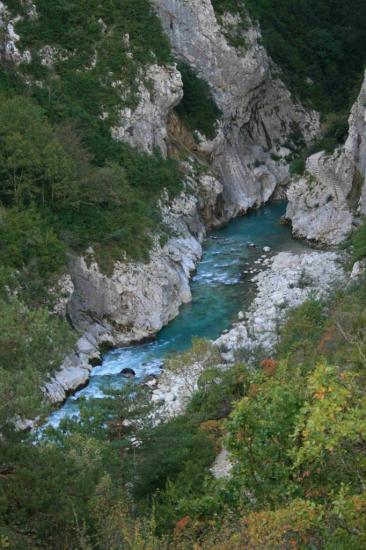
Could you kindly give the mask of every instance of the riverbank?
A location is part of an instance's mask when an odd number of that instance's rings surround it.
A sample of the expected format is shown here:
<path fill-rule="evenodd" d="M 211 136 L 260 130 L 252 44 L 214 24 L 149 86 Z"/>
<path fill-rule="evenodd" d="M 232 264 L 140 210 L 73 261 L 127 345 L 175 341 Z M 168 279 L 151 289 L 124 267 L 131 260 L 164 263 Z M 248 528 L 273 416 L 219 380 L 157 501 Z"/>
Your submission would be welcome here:
<path fill-rule="evenodd" d="M 349 278 L 344 270 L 342 254 L 336 252 L 304 251 L 299 253 L 281 252 L 263 262 L 266 267 L 251 279 L 255 286 L 255 297 L 246 312 L 240 312 L 237 320 L 232 328 L 212 343 L 219 350 L 220 362 L 213 366 L 221 368 L 228 368 L 238 361 L 250 364 L 270 357 L 275 351 L 281 328 L 288 316 L 290 310 L 304 303 L 309 299 L 322 300 L 346 282 Z M 184 374 L 168 371 L 160 378 L 158 387 L 153 393 L 153 400 L 164 403 L 166 416 L 170 417 L 184 412 L 185 407 L 197 389 L 197 383 L 206 366 L 203 360 L 186 368 Z"/>
<path fill-rule="evenodd" d="M 79 397 L 103 397 L 103 387 L 121 388 L 127 381 L 120 374 L 125 367 L 132 368 L 136 373 L 136 381 L 140 382 L 148 376 L 161 374 L 161 366 L 166 356 L 190 348 L 193 337 L 215 340 L 225 331 L 230 330 L 240 311 L 246 311 L 254 297 L 254 284 L 251 279 L 261 269 L 262 255 L 268 258 L 277 252 L 289 250 L 308 250 L 307 245 L 292 238 L 290 228 L 281 225 L 279 221 L 285 210 L 285 203 L 274 203 L 243 217 L 235 219 L 225 227 L 209 234 L 203 243 L 203 256 L 191 281 L 192 301 L 182 306 L 178 316 L 159 332 L 154 340 L 144 344 L 117 349 L 104 355 L 102 365 L 90 369 L 87 387 L 68 399 L 62 409 L 54 413 L 51 418 L 56 424 L 64 415 L 77 414 Z M 265 246 L 270 247 L 270 253 L 262 251 Z M 247 243 L 253 243 L 257 247 L 249 247 Z"/>

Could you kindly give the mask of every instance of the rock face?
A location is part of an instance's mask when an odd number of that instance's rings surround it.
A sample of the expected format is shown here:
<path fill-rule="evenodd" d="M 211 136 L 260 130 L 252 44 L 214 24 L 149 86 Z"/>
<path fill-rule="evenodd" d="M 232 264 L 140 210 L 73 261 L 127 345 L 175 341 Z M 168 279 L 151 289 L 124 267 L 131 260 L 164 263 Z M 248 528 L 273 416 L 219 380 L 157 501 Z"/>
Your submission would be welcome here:
<path fill-rule="evenodd" d="M 104 275 L 95 261 L 88 262 L 82 257 L 75 258 L 71 269 L 75 290 L 69 308 L 69 312 L 74 325 L 81 329 L 88 329 L 91 322 L 96 322 L 105 328 L 105 339 L 113 346 L 121 345 L 151 337 L 178 314 L 179 306 L 190 301 L 191 295 L 189 283 L 190 275 L 201 255 L 201 245 L 192 235 L 170 240 L 162 249 L 157 243 L 153 250 L 149 264 L 135 263 L 125 264 L 118 262 L 111 277 Z"/>
<path fill-rule="evenodd" d="M 178 314 L 180 305 L 191 300 L 190 275 L 201 255 L 201 241 L 207 227 L 217 226 L 251 207 L 266 202 L 279 184 L 288 181 L 288 167 L 284 158 L 288 152 L 284 145 L 296 131 L 309 141 L 318 130 L 318 117 L 293 102 L 289 93 L 281 81 L 273 77 L 273 66 L 260 42 L 260 31 L 251 25 L 245 35 L 246 47 L 239 49 L 232 47 L 225 36 L 227 28 L 238 23 L 227 15 L 218 23 L 210 0 L 155 0 L 155 6 L 177 55 L 187 61 L 209 83 L 214 97 L 223 114 L 215 139 L 209 142 L 201 135 L 198 147 L 203 157 L 212 164 L 212 170 L 198 176 L 192 168 L 193 162 L 186 164 L 186 191 L 170 205 L 161 205 L 165 220 L 174 235 L 163 246 L 156 240 L 149 263 L 117 262 L 111 276 L 102 273 L 90 248 L 86 257 L 74 257 L 71 262 L 70 274 L 73 291 L 66 309 L 75 328 L 82 334 L 81 347 L 65 363 L 46 389 L 52 401 L 62 401 L 69 391 L 85 383 L 91 369 L 90 360 L 97 361 L 99 344 L 121 346 L 153 336 Z M 174 64 L 163 67 L 154 64 L 140 77 L 138 105 L 133 108 L 122 110 L 113 133 L 114 138 L 146 152 L 151 152 L 158 147 L 164 156 L 171 145 L 168 138 L 168 119 L 172 109 L 182 99 L 182 79 Z"/>
<path fill-rule="evenodd" d="M 199 198 L 192 194 L 183 193 L 170 204 L 162 207 L 164 219 L 174 235 L 163 246 L 156 240 L 148 263 L 132 262 L 116 262 L 112 276 L 107 276 L 101 272 L 90 250 L 89 257 L 75 257 L 71 265 L 71 274 L 74 290 L 69 306 L 69 314 L 74 325 L 81 331 L 87 331 L 95 324 L 103 328 L 104 335 L 102 340 L 114 346 L 126 344 L 154 336 L 158 331 L 178 314 L 180 305 L 191 301 L 190 276 L 202 254 L 201 241 L 205 233 L 205 227 L 201 215 Z M 215 204 L 215 194 L 220 192 L 221 188 L 213 179 L 211 183 L 212 200 Z M 207 194 L 207 179 L 204 175 L 204 190 Z"/>
<path fill-rule="evenodd" d="M 73 352 L 65 358 L 60 368 L 48 382 L 44 385 L 44 391 L 49 400 L 53 404 L 62 403 L 70 393 L 72 393 L 86 385 L 89 379 L 93 363 L 100 361 L 100 355 L 98 349 L 99 341 L 97 327 L 93 327 L 93 329 L 83 335 L 78 341 Z"/>
<path fill-rule="evenodd" d="M 166 156 L 167 150 L 167 127 L 168 115 L 183 97 L 183 85 L 181 76 L 175 65 L 164 67 L 157 65 L 151 65 L 139 86 L 139 103 L 135 109 L 125 108 L 120 113 L 118 126 L 112 130 L 112 134 L 115 139 L 123 141 L 146 152 L 151 153 L 157 148 Z"/>
<path fill-rule="evenodd" d="M 210 0 L 154 0 L 157 11 L 177 55 L 187 61 L 210 86 L 214 98 L 223 115 L 216 138 L 212 141 L 201 140 L 200 148 L 209 154 L 224 186 L 225 210 L 226 219 L 251 207 L 266 202 L 272 195 L 277 185 L 288 181 L 289 172 L 286 161 L 273 161 L 289 152 L 282 147 L 296 132 L 301 133 L 306 141 L 310 139 L 318 132 L 318 116 L 314 113 L 310 113 L 294 102 L 284 84 L 278 79 L 273 77 L 273 67 L 263 47 L 259 43 L 260 31 L 251 25 L 245 33 L 246 48 L 235 48 L 229 44 L 225 35 L 228 27 L 233 26 L 232 16 L 227 15 L 218 23 Z"/>
<path fill-rule="evenodd" d="M 228 333 L 221 336 L 215 343 L 219 348 L 225 360 L 229 362 L 234 360 L 235 354 L 239 349 L 249 361 L 258 352 L 265 356 L 273 351 L 278 341 L 279 329 L 286 317 L 290 308 L 298 306 L 307 300 L 309 296 L 322 297 L 338 284 L 345 282 L 346 278 L 344 271 L 340 263 L 340 256 L 334 252 L 312 252 L 300 254 L 281 252 L 275 256 L 269 269 L 256 275 L 253 280 L 257 286 L 257 294 L 243 322 L 239 323 Z"/>
<path fill-rule="evenodd" d="M 204 174 L 197 188 L 191 188 L 189 193 L 183 193 L 170 204 L 162 206 L 163 216 L 175 236 L 171 238 L 162 247 L 157 239 L 147 264 L 136 262 L 117 263 L 111 276 L 102 273 L 90 249 L 88 257 L 76 257 L 71 261 L 70 274 L 73 291 L 67 307 L 68 313 L 75 328 L 83 335 L 77 344 L 75 352 L 66 358 L 61 368 L 45 387 L 47 394 L 52 403 L 62 402 L 71 391 L 85 385 L 90 375 L 92 364 L 100 358 L 98 349 L 100 345 L 121 346 L 153 336 L 165 325 L 177 315 L 182 304 L 191 301 L 190 276 L 202 254 L 201 241 L 205 233 L 205 226 L 203 216 L 203 200 L 200 196 L 202 191 L 204 198 L 209 194 L 212 205 L 216 204 L 217 197 L 222 191 L 222 185 L 212 176 Z M 210 216 L 205 202 L 207 221 L 210 226 Z M 213 212 L 211 220 L 216 221 Z"/>
<path fill-rule="evenodd" d="M 199 378 L 205 369 L 214 366 L 225 369 L 235 362 L 236 354 L 240 351 L 240 358 L 250 363 L 260 355 L 264 358 L 273 352 L 278 342 L 280 328 L 288 315 L 289 309 L 301 305 L 311 296 L 323 298 L 338 285 L 346 283 L 347 277 L 341 264 L 341 256 L 334 252 L 321 252 L 315 251 L 298 254 L 282 252 L 264 262 L 268 269 L 262 271 L 252 279 L 257 285 L 256 296 L 248 310 L 229 332 L 225 333 L 212 344 L 217 353 L 213 352 L 204 359 L 186 366 L 177 371 L 165 370 L 159 380 L 158 388 L 154 390 L 152 400 L 164 404 L 163 412 L 168 418 L 183 413 L 193 394 L 197 391 Z M 221 469 L 218 465 L 218 477 Z"/>
<path fill-rule="evenodd" d="M 366 214 L 366 187 L 365 183 L 366 165 L 366 78 L 358 98 L 352 109 L 349 121 L 349 135 L 344 147 L 339 148 L 330 156 L 323 152 L 318 153 L 307 159 L 305 175 L 294 181 L 288 191 L 288 205 L 286 217 L 291 221 L 295 235 L 329 245 L 339 244 L 351 232 L 354 217 L 360 214 Z"/>
<path fill-rule="evenodd" d="M 19 41 L 20 37 L 15 31 L 14 27 L 16 23 L 20 18 L 13 18 L 3 2 L 0 1 L 0 27 L 2 33 L 0 47 L 0 57 L 7 62 L 11 62 L 17 65 L 23 62 L 30 62 L 31 58 L 31 55 L 29 51 L 20 52 L 17 46 L 17 42 Z M 32 17 L 35 15 L 35 6 L 29 2 L 27 6 L 29 16 Z"/>

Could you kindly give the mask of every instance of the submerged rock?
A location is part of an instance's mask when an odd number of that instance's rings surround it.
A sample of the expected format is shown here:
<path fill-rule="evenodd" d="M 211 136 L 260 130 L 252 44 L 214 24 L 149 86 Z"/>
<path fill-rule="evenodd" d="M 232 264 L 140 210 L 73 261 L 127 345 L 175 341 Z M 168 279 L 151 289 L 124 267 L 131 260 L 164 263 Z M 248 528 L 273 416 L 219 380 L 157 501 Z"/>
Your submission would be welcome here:
<path fill-rule="evenodd" d="M 121 374 L 123 377 L 132 379 L 133 378 L 136 376 L 136 372 L 133 369 L 129 368 L 124 368 L 121 372 Z"/>

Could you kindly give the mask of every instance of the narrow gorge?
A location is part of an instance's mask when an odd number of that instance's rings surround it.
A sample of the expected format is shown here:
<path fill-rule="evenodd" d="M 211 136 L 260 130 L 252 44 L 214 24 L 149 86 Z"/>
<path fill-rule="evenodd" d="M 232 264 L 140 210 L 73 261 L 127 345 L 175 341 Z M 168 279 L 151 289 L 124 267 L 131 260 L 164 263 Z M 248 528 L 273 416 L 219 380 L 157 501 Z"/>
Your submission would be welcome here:
<path fill-rule="evenodd" d="M 338 0 L 301 0 L 296 6 L 288 0 L 107 0 L 9 0 L 0 2 L 0 442 L 0 549 L 160 550 L 364 548 L 366 541 L 365 445 L 366 269 L 366 7 L 356 0 L 348 8 Z"/>

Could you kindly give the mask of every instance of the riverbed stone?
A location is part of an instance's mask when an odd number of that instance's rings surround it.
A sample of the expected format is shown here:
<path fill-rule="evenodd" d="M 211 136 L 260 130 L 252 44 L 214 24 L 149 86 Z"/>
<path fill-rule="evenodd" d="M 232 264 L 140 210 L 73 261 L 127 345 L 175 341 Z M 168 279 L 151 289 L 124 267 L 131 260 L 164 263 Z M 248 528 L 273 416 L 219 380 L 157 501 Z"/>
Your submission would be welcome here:
<path fill-rule="evenodd" d="M 293 231 L 296 236 L 319 242 L 326 245 L 336 245 L 343 241 L 351 232 L 358 217 L 366 214 L 366 74 L 359 96 L 353 106 L 349 119 L 349 133 L 345 145 L 337 148 L 333 154 L 321 151 L 307 158 L 305 173 L 300 177 L 294 178 L 287 192 L 288 202 L 286 218 L 291 221 Z"/>
<path fill-rule="evenodd" d="M 215 343 L 222 350 L 225 361 L 234 361 L 236 351 L 241 350 L 246 352 L 249 359 L 259 347 L 268 354 L 274 351 L 279 338 L 278 329 L 285 320 L 290 308 L 300 305 L 311 296 L 322 298 L 335 287 L 344 283 L 347 279 L 341 263 L 341 255 L 334 252 L 328 252 L 312 251 L 299 254 L 294 253 L 282 252 L 272 258 L 270 268 L 258 274 L 253 280 L 257 287 L 257 294 L 246 315 L 246 319 L 241 323 L 237 325 L 227 334 L 220 337 Z"/>

